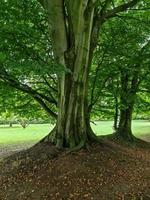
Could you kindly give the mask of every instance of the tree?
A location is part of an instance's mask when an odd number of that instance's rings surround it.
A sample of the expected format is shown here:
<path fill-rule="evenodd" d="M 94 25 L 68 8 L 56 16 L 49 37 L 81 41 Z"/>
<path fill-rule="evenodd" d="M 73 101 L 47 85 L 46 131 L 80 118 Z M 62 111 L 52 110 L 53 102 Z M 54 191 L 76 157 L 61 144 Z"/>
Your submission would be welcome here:
<path fill-rule="evenodd" d="M 59 94 L 58 109 L 59 107 L 57 122 L 56 133 L 57 145 L 58 147 L 67 146 L 71 148 L 78 146 L 83 146 L 94 138 L 93 134 L 91 131 L 88 117 L 87 98 L 88 79 L 89 73 L 89 69 L 93 55 L 93 51 L 96 46 L 98 38 L 98 34 L 102 23 L 109 17 L 116 14 L 116 8 L 110 11 L 106 12 L 108 8 L 107 2 L 103 5 L 103 9 L 101 9 L 101 17 L 98 22 L 96 18 L 97 13 L 95 5 L 96 1 L 87 1 L 65 2 L 66 4 L 62 2 L 58 1 L 52 2 L 43 3 L 44 8 L 48 8 L 50 29 L 51 31 L 51 36 L 53 43 L 54 56 L 58 63 L 69 68 L 71 74 L 63 74 L 59 81 Z M 95 28 L 98 32 L 95 36 Z M 122 6 L 132 6 L 128 4 Z M 136 2 L 132 2 L 133 5 Z"/>
<path fill-rule="evenodd" d="M 56 67 L 59 67 L 64 69 L 61 74 L 57 74 L 58 88 L 58 110 L 56 126 L 52 134 L 54 139 L 53 141 L 57 147 L 67 147 L 72 148 L 86 146 L 89 142 L 97 140 L 97 139 L 90 127 L 88 108 L 88 87 L 89 73 L 93 57 L 93 53 L 99 38 L 99 31 L 103 23 L 109 19 L 116 16 L 120 12 L 132 7 L 137 4 L 138 0 L 134 0 L 123 3 L 120 1 L 115 2 L 107 0 L 101 3 L 100 1 L 92 0 L 69 1 L 57 0 L 53 1 L 39 0 L 41 4 L 47 13 L 51 44 L 52 42 L 52 51 L 51 56 L 54 61 Z M 2 65 L 2 71 L 0 78 L 12 86 L 27 93 L 28 93 L 45 107 L 47 101 L 51 100 L 51 104 L 55 100 L 51 97 L 47 97 L 47 93 L 42 94 L 36 90 L 10 76 L 8 71 L 5 70 L 5 65 Z M 46 137 L 45 139 L 51 140 L 51 137 Z"/>
<path fill-rule="evenodd" d="M 105 90 L 101 96 L 98 91 L 98 98 L 101 99 L 103 94 L 104 101 L 110 112 L 113 106 L 115 107 L 114 118 L 114 126 L 116 133 L 116 135 L 130 141 L 134 139 L 131 128 L 132 116 L 138 93 L 145 83 L 149 82 L 148 73 L 149 75 L 149 49 L 150 45 L 149 36 L 149 29 L 148 20 L 144 20 L 149 18 L 146 10 L 144 13 L 140 13 L 136 14 L 136 18 L 132 18 L 126 22 L 126 18 L 131 16 L 129 14 L 125 14 L 117 19 L 119 20 L 114 19 L 110 21 L 104 27 L 104 32 L 102 36 L 102 40 L 100 42 L 98 50 L 97 48 L 96 61 L 98 62 L 98 55 L 104 55 L 104 57 L 100 67 L 101 68 L 100 72 L 103 79 L 107 78 L 107 87 L 105 87 Z M 102 79 L 99 80 L 99 85 L 101 85 Z M 101 108 L 103 105 L 101 101 Z M 122 31 L 124 33 L 122 36 Z M 109 97 L 107 100 L 107 95 Z"/>

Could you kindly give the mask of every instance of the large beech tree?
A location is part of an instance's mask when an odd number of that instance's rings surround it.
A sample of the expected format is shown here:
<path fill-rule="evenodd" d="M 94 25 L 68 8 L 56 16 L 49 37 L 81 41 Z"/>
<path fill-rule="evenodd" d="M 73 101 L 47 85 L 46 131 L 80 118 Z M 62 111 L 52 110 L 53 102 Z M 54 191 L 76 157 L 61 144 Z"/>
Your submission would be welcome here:
<path fill-rule="evenodd" d="M 65 146 L 71 148 L 84 146 L 91 141 L 95 140 L 96 138 L 92 132 L 90 126 L 88 112 L 88 103 L 87 99 L 89 71 L 93 55 L 93 52 L 98 40 L 99 35 L 99 31 L 103 23 L 108 19 L 115 16 L 119 12 L 123 11 L 130 7 L 134 6 L 139 1 L 135 0 L 119 5 L 113 5 L 111 0 L 107 0 L 102 2 L 94 0 L 57 0 L 53 1 L 43 0 L 45 1 L 40 0 L 40 2 L 48 14 L 48 19 L 50 34 L 52 40 L 54 56 L 57 63 L 66 67 L 70 71 L 67 73 L 64 72 L 62 76 L 58 78 L 59 85 L 58 114 L 56 128 L 53 130 L 57 148 Z"/>
<path fill-rule="evenodd" d="M 90 126 L 88 100 L 88 84 L 89 74 L 93 56 L 93 53 L 99 39 L 99 33 L 102 26 L 105 22 L 119 13 L 131 8 L 137 4 L 139 0 L 118 1 L 104 0 L 106 1 L 92 0 L 39 0 L 39 1 L 47 15 L 49 30 L 50 40 L 47 40 L 46 50 L 51 49 L 51 42 L 52 44 L 52 50 L 48 55 L 54 60 L 56 68 L 63 68 L 62 72 L 57 74 L 58 91 L 58 99 L 56 102 L 53 95 L 45 90 L 44 94 L 40 91 L 26 84 L 28 78 L 27 74 L 24 83 L 18 81 L 15 77 L 10 75 L 10 70 L 5 70 L 5 65 L 2 63 L 0 78 L 8 84 L 28 94 L 32 97 L 52 116 L 56 118 L 56 125 L 52 132 L 45 138 L 41 141 L 52 142 L 58 147 L 80 148 L 93 141 L 98 140 L 92 131 Z M 37 46 L 35 44 L 34 55 L 30 52 L 26 51 L 27 56 L 32 55 L 29 60 L 33 59 L 38 60 L 36 52 Z M 46 103 L 51 103 L 56 105 L 57 101 L 57 114 L 48 107 Z M 27 48 L 23 43 L 29 41 L 23 41 L 18 45 L 17 52 L 19 47 L 22 49 Z M 44 80 L 50 87 L 48 77 L 55 79 L 57 77 L 46 76 L 45 75 Z M 41 58 L 43 54 L 40 54 L 40 63 L 44 63 Z M 20 39 L 16 39 L 17 44 Z M 54 93 L 55 88 L 51 88 Z M 31 32 L 30 38 L 32 38 L 32 34 Z M 16 37 L 13 33 L 14 39 Z M 22 21 L 20 21 L 21 26 Z M 11 51 L 11 56 L 13 55 Z M 35 38 L 37 38 L 36 34 Z M 29 43 L 28 47 L 30 47 Z"/>

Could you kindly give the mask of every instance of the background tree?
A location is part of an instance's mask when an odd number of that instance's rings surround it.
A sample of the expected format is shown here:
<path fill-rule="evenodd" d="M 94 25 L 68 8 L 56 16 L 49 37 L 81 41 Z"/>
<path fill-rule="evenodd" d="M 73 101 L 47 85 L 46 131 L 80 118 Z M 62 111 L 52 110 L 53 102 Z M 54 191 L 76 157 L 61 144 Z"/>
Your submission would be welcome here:
<path fill-rule="evenodd" d="M 138 93 L 142 88 L 144 83 L 149 82 L 149 53 L 150 48 L 149 35 L 148 17 L 149 17 L 147 11 L 137 13 L 136 18 L 131 18 L 130 20 L 126 21 L 127 16 L 130 17 L 130 15 L 126 14 L 120 17 L 119 15 L 119 20 L 113 19 L 103 26 L 103 38 L 100 42 L 99 48 L 97 50 L 96 58 L 95 58 L 97 65 L 96 70 L 95 77 L 99 77 L 97 72 L 101 73 L 101 77 L 106 77 L 107 82 L 106 83 L 103 94 L 95 91 L 95 95 L 96 101 L 102 99 L 99 107 L 105 111 L 106 111 L 106 106 L 110 115 L 112 111 L 112 106 L 115 107 L 114 111 L 114 128 L 116 129 L 117 135 L 122 137 L 125 139 L 132 140 L 133 138 L 131 127 L 133 108 L 137 98 Z M 94 84 L 98 88 L 103 80 L 101 79 Z M 98 58 L 100 57 L 104 55 L 99 67 Z"/>

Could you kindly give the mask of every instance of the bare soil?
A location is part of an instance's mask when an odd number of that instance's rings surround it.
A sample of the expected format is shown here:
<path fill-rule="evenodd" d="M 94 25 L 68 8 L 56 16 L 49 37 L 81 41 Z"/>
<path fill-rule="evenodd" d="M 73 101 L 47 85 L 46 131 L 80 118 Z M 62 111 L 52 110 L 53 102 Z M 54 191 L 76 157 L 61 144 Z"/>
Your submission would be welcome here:
<path fill-rule="evenodd" d="M 41 159 L 41 154 L 38 153 L 40 158 L 38 161 L 38 155 L 36 155 L 28 162 L 23 162 L 20 164 L 12 161 L 13 155 L 8 159 L 7 157 L 7 162 L 1 164 L 0 181 L 0 200 L 150 200 L 150 146 L 148 143 L 142 142 L 135 146 L 119 143 L 110 139 L 105 139 L 101 145 L 94 145 L 88 150 L 81 150 L 78 152 L 71 153 L 61 152 L 59 156 L 54 158 L 46 156 Z M 52 150 L 54 155 L 55 150 L 50 147 L 46 147 L 47 152 Z"/>
<path fill-rule="evenodd" d="M 29 148 L 35 144 L 32 142 L 31 143 L 27 143 L 11 144 L 0 144 L 0 159 L 7 157 L 13 154 Z"/>

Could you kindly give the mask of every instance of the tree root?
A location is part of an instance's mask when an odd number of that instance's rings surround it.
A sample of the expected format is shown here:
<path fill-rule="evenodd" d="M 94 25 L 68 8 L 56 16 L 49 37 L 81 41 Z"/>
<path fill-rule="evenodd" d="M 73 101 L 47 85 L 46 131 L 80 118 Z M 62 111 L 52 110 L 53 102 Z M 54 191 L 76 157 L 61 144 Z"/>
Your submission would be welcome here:
<path fill-rule="evenodd" d="M 40 143 L 44 143 L 42 142 L 46 143 L 50 142 L 52 144 L 56 144 L 56 126 L 55 126 L 48 135 L 47 135 L 36 144 Z"/>
<path fill-rule="evenodd" d="M 84 140 L 82 140 L 78 145 L 68 150 L 67 153 L 69 153 L 73 152 L 78 151 L 83 148 L 85 148 L 86 144 Z"/>
<path fill-rule="evenodd" d="M 90 134 L 92 133 L 88 134 L 88 138 L 91 143 L 97 143 L 101 144 L 102 142 L 102 140 L 100 136 L 96 136 L 94 133 Z"/>
<path fill-rule="evenodd" d="M 78 145 L 72 148 L 67 151 L 67 154 L 74 152 L 76 152 L 82 149 L 85 149 L 89 152 L 91 152 L 91 148 L 90 150 L 91 144 L 92 142 L 82 140 Z"/>

